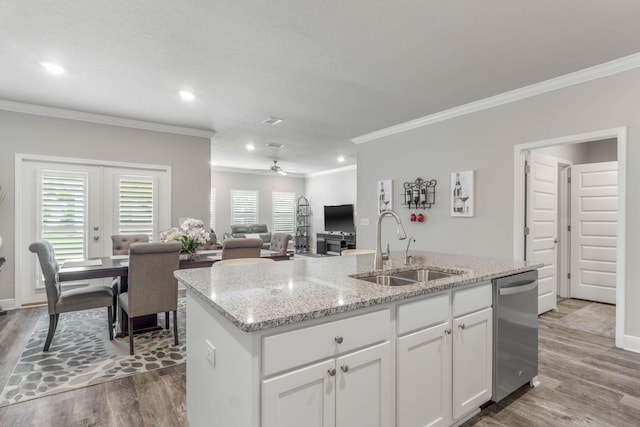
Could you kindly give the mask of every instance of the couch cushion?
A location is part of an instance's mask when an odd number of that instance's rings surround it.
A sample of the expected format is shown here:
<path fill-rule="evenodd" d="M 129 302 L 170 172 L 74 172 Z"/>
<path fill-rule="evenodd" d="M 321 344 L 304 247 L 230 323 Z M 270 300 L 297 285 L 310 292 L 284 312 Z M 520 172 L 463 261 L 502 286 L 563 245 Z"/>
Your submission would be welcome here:
<path fill-rule="evenodd" d="M 250 225 L 251 231 L 249 232 L 254 233 L 268 233 L 268 229 L 266 224 L 254 224 Z"/>
<path fill-rule="evenodd" d="M 242 224 L 234 224 L 232 225 L 231 226 L 231 233 L 234 234 L 238 234 L 242 233 L 243 234 L 248 233 L 252 233 L 250 225 Z"/>

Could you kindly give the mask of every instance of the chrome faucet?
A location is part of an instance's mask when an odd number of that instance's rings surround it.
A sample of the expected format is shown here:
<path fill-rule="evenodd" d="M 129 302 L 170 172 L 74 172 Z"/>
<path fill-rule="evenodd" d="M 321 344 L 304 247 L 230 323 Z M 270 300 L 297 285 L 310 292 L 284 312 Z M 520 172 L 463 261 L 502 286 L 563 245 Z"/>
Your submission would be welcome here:
<path fill-rule="evenodd" d="M 412 256 L 410 255 L 408 255 L 409 248 L 412 241 L 415 242 L 415 239 L 412 237 L 411 236 L 408 240 L 408 242 L 405 253 L 405 265 L 410 265 Z"/>
<path fill-rule="evenodd" d="M 391 216 L 395 218 L 396 223 L 398 239 L 403 240 L 407 238 L 406 233 L 403 226 L 400 218 L 396 212 L 389 210 L 387 210 L 380 213 L 377 222 L 376 239 L 376 243 L 375 266 L 374 266 L 376 270 L 383 268 L 383 258 L 381 238 L 381 225 L 382 221 L 385 216 Z M 389 247 L 387 244 L 387 259 L 389 254 Z"/>

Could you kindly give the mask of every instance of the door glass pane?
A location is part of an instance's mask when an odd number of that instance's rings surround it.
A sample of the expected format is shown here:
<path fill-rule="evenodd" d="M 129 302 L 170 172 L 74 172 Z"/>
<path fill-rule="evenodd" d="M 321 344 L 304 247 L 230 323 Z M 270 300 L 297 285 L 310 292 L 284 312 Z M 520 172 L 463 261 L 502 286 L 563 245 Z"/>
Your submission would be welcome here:
<path fill-rule="evenodd" d="M 154 196 L 154 183 L 152 179 L 121 177 L 119 178 L 118 191 L 118 234 L 145 234 L 149 236 L 150 241 L 153 240 L 155 223 Z"/>
<path fill-rule="evenodd" d="M 43 171 L 41 179 L 41 207 L 40 224 L 41 238 L 49 240 L 54 248 L 57 262 L 61 264 L 67 259 L 76 258 L 85 258 L 87 213 L 87 174 L 83 173 L 48 171 Z"/>

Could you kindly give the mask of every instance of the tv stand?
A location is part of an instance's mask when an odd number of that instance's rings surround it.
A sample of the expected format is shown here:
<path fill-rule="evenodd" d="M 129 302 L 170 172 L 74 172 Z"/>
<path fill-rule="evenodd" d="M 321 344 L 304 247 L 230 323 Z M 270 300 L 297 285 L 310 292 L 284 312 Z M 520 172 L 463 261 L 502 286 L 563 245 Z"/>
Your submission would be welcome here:
<path fill-rule="evenodd" d="M 332 232 L 316 233 L 317 251 L 316 251 L 318 255 L 341 255 L 342 250 L 347 249 L 356 249 L 356 234 L 354 233 Z"/>

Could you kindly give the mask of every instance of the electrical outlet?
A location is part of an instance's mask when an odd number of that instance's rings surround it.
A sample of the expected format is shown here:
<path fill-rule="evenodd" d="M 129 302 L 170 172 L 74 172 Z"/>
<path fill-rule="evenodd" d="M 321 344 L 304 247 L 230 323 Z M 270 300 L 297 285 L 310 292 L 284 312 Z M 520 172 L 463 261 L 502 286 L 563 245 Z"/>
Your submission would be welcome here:
<path fill-rule="evenodd" d="M 215 367 L 215 347 L 207 340 L 205 340 L 206 346 L 206 358 L 209 363 L 212 367 Z"/>
<path fill-rule="evenodd" d="M 360 225 L 363 226 L 368 226 L 369 224 L 369 218 L 361 218 L 360 221 Z"/>

